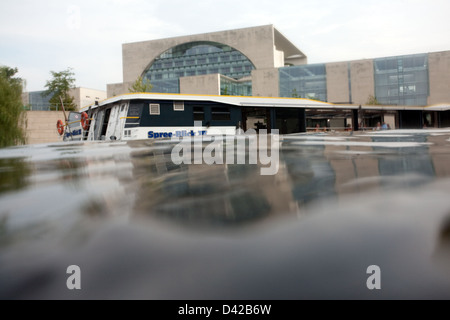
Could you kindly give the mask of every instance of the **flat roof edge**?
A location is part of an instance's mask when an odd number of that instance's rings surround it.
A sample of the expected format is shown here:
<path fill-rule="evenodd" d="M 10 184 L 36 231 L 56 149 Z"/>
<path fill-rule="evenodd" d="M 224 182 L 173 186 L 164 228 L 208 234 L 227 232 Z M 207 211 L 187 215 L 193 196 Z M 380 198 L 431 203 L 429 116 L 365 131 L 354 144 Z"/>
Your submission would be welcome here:
<path fill-rule="evenodd" d="M 95 104 L 79 109 L 84 112 L 89 109 L 116 103 L 120 101 L 137 100 L 146 100 L 153 99 L 179 101 L 206 101 L 222 103 L 244 107 L 273 107 L 282 108 L 284 107 L 316 109 L 320 108 L 341 110 L 346 109 L 356 110 L 354 109 L 389 111 L 413 110 L 430 111 L 446 111 L 450 110 L 450 104 L 441 104 L 429 106 L 403 106 L 381 105 L 364 105 L 342 104 L 336 104 L 301 98 L 275 97 L 238 96 L 205 95 L 191 94 L 156 93 L 128 93 L 106 99 L 101 101 L 96 106 Z"/>

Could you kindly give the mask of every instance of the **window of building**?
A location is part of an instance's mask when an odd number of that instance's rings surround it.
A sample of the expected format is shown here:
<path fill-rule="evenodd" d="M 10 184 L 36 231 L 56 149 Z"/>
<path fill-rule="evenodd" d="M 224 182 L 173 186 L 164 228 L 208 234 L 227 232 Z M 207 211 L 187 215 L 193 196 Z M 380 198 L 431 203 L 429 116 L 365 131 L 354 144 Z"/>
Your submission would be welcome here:
<path fill-rule="evenodd" d="M 284 67 L 279 69 L 280 83 L 280 97 L 289 97 L 313 99 L 323 101 L 327 101 L 327 81 L 325 64 L 316 64 L 314 65 L 308 65 Z"/>
<path fill-rule="evenodd" d="M 152 80 L 153 92 L 174 93 L 179 93 L 179 77 L 186 76 L 201 75 L 221 72 L 220 73 L 226 76 L 237 80 L 250 75 L 255 68 L 251 61 L 239 51 L 230 47 L 219 43 L 202 41 L 183 44 L 172 48 L 161 55 L 155 61 L 144 73 L 145 77 Z M 233 68 L 229 65 L 232 60 Z"/>
<path fill-rule="evenodd" d="M 252 81 L 236 81 L 236 80 L 224 77 L 221 77 L 220 81 L 221 95 L 236 96 L 252 96 Z"/>
<path fill-rule="evenodd" d="M 374 59 L 375 90 L 375 94 L 378 101 L 383 104 L 392 105 L 427 105 L 427 101 L 429 93 L 428 74 L 428 54 L 418 54 L 414 55 L 393 57 Z"/>

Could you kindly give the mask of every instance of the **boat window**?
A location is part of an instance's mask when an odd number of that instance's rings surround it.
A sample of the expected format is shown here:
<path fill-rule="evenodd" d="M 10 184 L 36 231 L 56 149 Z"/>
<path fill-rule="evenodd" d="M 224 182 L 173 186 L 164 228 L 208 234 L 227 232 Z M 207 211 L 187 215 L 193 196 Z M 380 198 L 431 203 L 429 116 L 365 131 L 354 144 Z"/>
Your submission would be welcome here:
<path fill-rule="evenodd" d="M 141 113 L 141 105 L 131 105 L 128 111 L 128 117 L 140 117 Z"/>
<path fill-rule="evenodd" d="M 203 107 L 194 107 L 193 111 L 194 117 L 194 121 L 203 121 L 205 120 L 204 109 Z"/>
<path fill-rule="evenodd" d="M 144 104 L 131 104 L 128 109 L 128 113 L 127 114 L 125 128 L 129 128 L 138 127 L 140 122 L 141 115 L 143 110 Z"/>
<path fill-rule="evenodd" d="M 212 110 L 212 120 L 215 121 L 227 121 L 231 120 L 231 116 L 230 109 L 227 107 L 213 107 Z"/>
<path fill-rule="evenodd" d="M 184 111 L 184 101 L 174 101 L 173 105 L 174 107 L 174 111 Z"/>
<path fill-rule="evenodd" d="M 160 115 L 160 105 L 158 104 L 150 104 L 150 115 Z"/>

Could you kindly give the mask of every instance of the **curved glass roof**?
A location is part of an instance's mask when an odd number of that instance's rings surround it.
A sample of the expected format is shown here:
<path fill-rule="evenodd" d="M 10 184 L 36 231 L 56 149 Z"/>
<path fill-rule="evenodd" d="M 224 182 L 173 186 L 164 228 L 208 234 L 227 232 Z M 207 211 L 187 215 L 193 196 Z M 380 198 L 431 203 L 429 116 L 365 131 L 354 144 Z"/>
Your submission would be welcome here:
<path fill-rule="evenodd" d="M 155 59 L 148 69 L 144 72 L 143 77 L 149 80 L 153 86 L 153 92 L 174 93 L 179 93 L 179 78 L 183 77 L 218 73 L 237 80 L 251 75 L 251 71 L 255 68 L 252 62 L 243 54 L 239 51 L 229 46 L 214 42 L 200 41 L 202 42 L 191 42 L 176 46 L 165 52 Z"/>

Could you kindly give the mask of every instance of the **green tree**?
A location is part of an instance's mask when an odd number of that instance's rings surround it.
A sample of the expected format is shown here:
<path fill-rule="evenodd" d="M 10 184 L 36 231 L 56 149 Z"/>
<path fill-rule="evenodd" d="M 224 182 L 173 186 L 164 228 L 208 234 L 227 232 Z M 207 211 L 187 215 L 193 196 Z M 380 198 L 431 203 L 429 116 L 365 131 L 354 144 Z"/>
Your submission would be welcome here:
<path fill-rule="evenodd" d="M 2 65 L 0 68 L 0 147 L 4 147 L 14 145 L 26 143 L 25 126 L 25 115 L 22 100 L 23 83 L 22 79 L 12 77 L 18 72 L 18 68 L 10 68 Z"/>
<path fill-rule="evenodd" d="M 368 99 L 366 103 L 368 105 L 380 105 L 379 101 L 372 95 L 369 95 Z"/>
<path fill-rule="evenodd" d="M 226 96 L 229 95 L 228 90 L 228 85 L 227 85 L 222 89 L 221 94 L 222 95 Z"/>
<path fill-rule="evenodd" d="M 300 98 L 299 94 L 298 93 L 296 88 L 295 87 L 292 91 L 292 97 L 295 98 Z"/>
<path fill-rule="evenodd" d="M 49 101 L 51 110 L 61 110 L 61 97 L 66 111 L 75 111 L 77 107 L 74 101 L 74 97 L 69 94 L 70 89 L 75 88 L 75 75 L 71 68 L 69 68 L 60 72 L 51 71 L 52 79 L 48 81 L 45 86 L 47 89 L 42 95 L 45 97 L 52 95 Z"/>
<path fill-rule="evenodd" d="M 129 87 L 129 92 L 132 93 L 147 92 L 151 92 L 153 86 L 147 78 L 144 80 L 141 75 L 136 81 L 135 81 L 131 87 Z"/>

